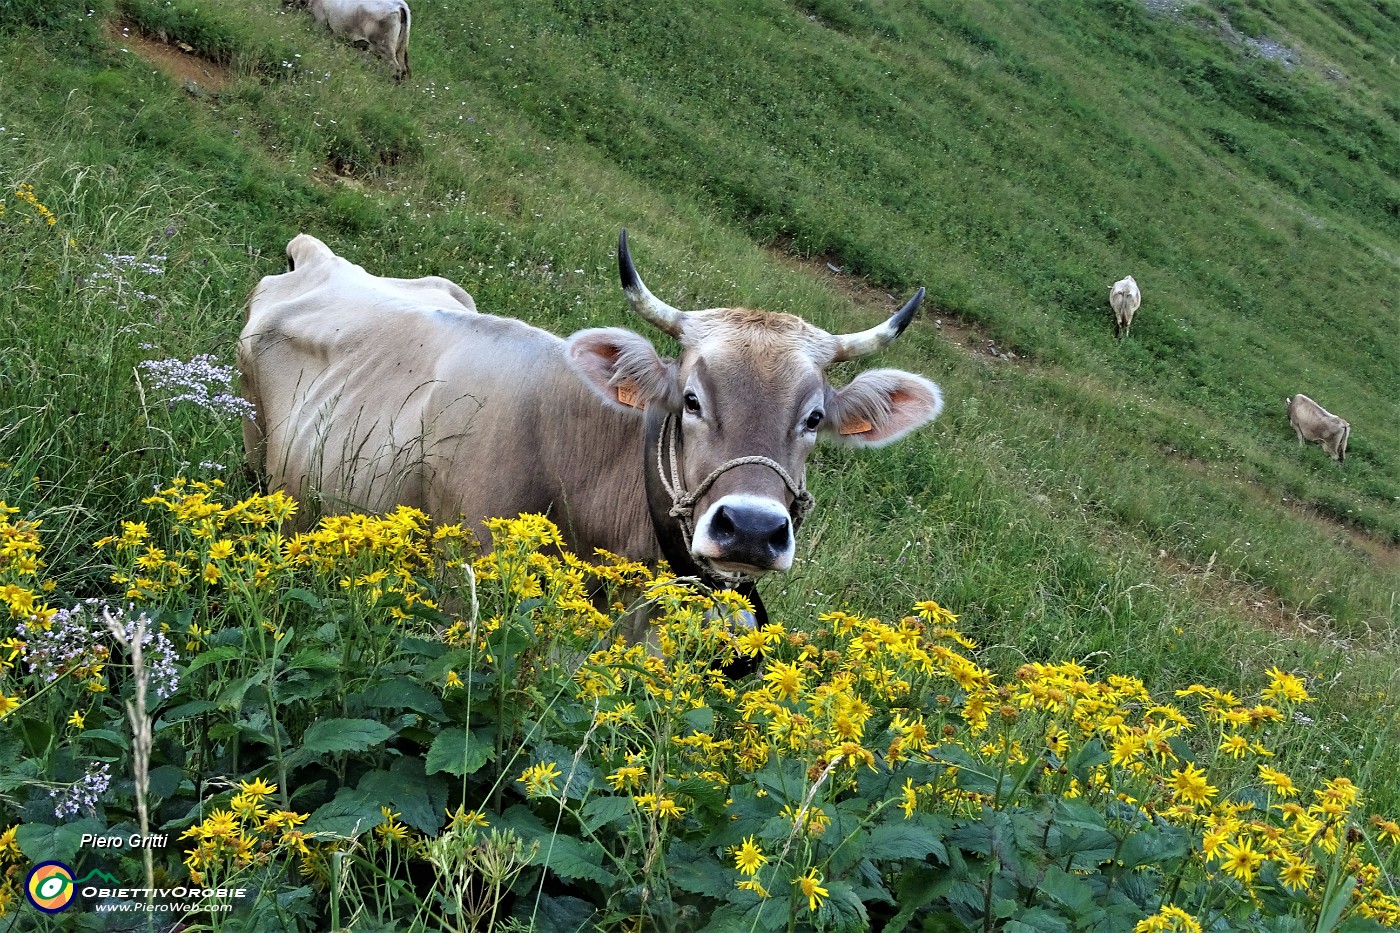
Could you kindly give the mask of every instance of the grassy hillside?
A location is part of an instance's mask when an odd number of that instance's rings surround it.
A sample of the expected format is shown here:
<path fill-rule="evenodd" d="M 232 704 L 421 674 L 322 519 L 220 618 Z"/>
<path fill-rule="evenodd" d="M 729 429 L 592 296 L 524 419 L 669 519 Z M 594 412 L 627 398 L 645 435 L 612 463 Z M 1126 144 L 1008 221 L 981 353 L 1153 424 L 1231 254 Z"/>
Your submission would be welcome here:
<path fill-rule="evenodd" d="M 90 544 L 136 515 L 140 498 L 181 471 L 245 488 L 237 420 L 168 401 L 140 362 L 207 354 L 230 365 L 244 298 L 260 276 L 282 270 L 285 241 L 305 230 L 376 273 L 448 275 L 488 309 L 558 331 L 630 321 L 615 279 L 616 230 L 628 227 L 640 271 L 656 294 L 681 307 L 741 304 L 798 313 L 827 328 L 868 327 L 920 284 L 930 291 L 921 320 L 878 362 L 927 374 L 944 387 L 948 411 L 920 435 L 877 453 L 822 448 L 808 471 L 818 502 L 793 573 L 762 585 L 771 611 L 795 624 L 834 607 L 896 619 L 915 600 L 935 596 L 1008 672 L 1027 659 L 1086 658 L 1103 673 L 1134 673 L 1166 691 L 1197 681 L 1253 689 L 1270 665 L 1306 674 L 1319 699 L 1316 730 L 1294 760 L 1344 768 L 1364 780 L 1378 808 L 1400 808 L 1393 672 L 1400 610 L 1400 10 L 1395 0 L 1218 0 L 1189 4 L 1104 0 L 1069 3 L 721 0 L 703 5 L 524 0 L 416 5 L 410 82 L 269 2 L 0 0 L 0 461 L 0 499 L 43 522 L 50 568 L 64 596 L 107 594 L 112 587 Z M 1346 464 L 1294 443 L 1283 398 L 1305 392 L 1353 425 Z M 1132 273 L 1145 296 L 1129 339 L 1114 339 L 1107 288 Z M 159 62 L 123 32 L 169 44 Z"/>

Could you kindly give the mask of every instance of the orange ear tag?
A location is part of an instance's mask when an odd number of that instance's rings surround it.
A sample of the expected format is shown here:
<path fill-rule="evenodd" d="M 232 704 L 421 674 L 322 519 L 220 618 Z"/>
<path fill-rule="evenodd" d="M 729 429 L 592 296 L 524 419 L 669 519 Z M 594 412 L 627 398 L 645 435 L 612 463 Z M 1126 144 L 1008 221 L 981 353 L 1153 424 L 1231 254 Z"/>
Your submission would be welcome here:
<path fill-rule="evenodd" d="M 873 429 L 873 425 L 867 421 L 862 420 L 852 424 L 846 425 L 839 431 L 840 435 L 844 436 L 867 433 Z"/>
<path fill-rule="evenodd" d="M 616 386 L 616 397 L 621 404 L 641 410 L 645 409 L 645 403 L 641 401 L 640 393 L 635 383 L 625 382 Z"/>

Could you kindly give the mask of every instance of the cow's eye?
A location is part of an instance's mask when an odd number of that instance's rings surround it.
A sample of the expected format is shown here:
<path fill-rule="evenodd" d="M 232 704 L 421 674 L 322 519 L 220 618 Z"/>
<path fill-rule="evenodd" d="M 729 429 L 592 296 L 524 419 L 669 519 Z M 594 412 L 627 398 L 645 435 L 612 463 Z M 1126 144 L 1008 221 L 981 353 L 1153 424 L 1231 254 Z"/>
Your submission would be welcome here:
<path fill-rule="evenodd" d="M 695 392 L 687 390 L 684 396 L 684 406 L 686 412 L 695 415 L 699 415 L 701 411 L 700 401 Z"/>
<path fill-rule="evenodd" d="M 808 431 L 816 431 L 824 419 L 824 414 L 819 410 L 815 410 L 809 414 L 805 422 L 805 429 Z"/>

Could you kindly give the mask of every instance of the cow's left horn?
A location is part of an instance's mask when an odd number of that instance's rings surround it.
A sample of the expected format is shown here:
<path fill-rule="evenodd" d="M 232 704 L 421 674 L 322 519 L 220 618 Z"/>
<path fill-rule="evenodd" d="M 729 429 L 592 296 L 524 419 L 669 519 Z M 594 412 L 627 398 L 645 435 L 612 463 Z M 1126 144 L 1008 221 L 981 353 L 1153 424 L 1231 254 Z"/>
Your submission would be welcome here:
<path fill-rule="evenodd" d="M 901 334 L 912 320 L 925 295 L 925 289 L 921 286 L 910 300 L 884 323 L 862 332 L 836 336 L 837 348 L 832 362 L 839 362 L 858 358 L 875 352 L 885 347 Z"/>
<path fill-rule="evenodd" d="M 636 272 L 628 250 L 626 228 L 620 231 L 618 254 L 619 270 L 622 288 L 632 308 L 638 315 L 673 337 L 680 338 L 684 327 L 684 313 L 656 298 L 646 287 Z"/>

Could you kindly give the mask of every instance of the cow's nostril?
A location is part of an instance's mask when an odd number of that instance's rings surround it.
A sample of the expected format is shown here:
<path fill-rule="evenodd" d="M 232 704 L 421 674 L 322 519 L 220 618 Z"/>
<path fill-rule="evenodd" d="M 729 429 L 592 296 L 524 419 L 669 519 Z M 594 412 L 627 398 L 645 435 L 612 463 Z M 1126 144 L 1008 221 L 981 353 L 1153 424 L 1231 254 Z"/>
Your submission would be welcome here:
<path fill-rule="evenodd" d="M 789 545 L 790 539 L 789 526 L 787 522 L 783 522 L 779 527 L 775 529 L 769 537 L 768 542 L 771 549 L 776 553 L 784 551 Z"/>
<path fill-rule="evenodd" d="M 717 507 L 711 520 L 711 533 L 718 537 L 730 538 L 734 536 L 738 530 L 728 508 L 722 504 Z"/>

